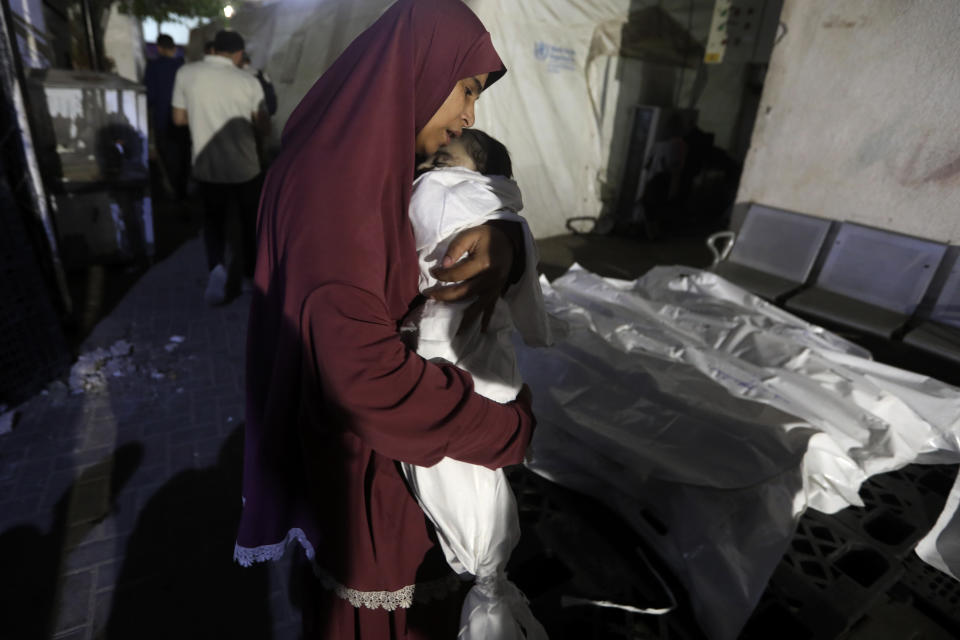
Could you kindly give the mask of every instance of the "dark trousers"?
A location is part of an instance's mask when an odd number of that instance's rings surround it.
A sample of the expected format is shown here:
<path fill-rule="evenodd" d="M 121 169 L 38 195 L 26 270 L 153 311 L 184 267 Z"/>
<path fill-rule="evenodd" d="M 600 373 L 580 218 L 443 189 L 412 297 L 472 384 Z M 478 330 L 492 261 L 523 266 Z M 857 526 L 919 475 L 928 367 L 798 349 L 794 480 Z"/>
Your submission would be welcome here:
<path fill-rule="evenodd" d="M 239 266 L 244 277 L 253 277 L 256 255 L 256 219 L 262 182 L 262 173 L 252 180 L 241 183 L 213 183 L 198 181 L 204 206 L 204 237 L 208 266 L 211 271 L 218 264 L 223 264 L 231 274 Z"/>
<path fill-rule="evenodd" d="M 155 143 L 160 161 L 172 189 L 174 198 L 182 201 L 186 196 L 190 164 L 190 137 L 188 127 L 170 125 L 166 128 L 155 132 Z"/>

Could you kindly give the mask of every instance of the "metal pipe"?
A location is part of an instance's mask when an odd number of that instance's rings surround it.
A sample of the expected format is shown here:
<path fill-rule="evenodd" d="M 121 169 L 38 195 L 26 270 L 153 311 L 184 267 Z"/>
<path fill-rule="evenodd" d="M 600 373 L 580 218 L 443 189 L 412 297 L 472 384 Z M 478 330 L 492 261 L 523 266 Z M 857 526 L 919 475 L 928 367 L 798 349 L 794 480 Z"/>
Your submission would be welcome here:
<path fill-rule="evenodd" d="M 95 71 L 99 71 L 103 70 L 99 54 L 99 48 L 97 45 L 97 37 L 93 27 L 93 18 L 90 4 L 90 0 L 81 0 L 82 13 L 86 38 L 86 44 L 88 51 L 88 56 L 90 64 L 90 68 Z"/>

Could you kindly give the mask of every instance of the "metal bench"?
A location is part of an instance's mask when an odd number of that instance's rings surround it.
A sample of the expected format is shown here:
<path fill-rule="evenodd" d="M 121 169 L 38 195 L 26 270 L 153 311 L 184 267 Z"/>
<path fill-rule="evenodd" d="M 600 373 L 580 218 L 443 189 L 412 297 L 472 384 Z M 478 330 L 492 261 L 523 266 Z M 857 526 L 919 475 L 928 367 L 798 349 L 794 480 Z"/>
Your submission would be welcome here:
<path fill-rule="evenodd" d="M 809 277 L 833 222 L 827 220 L 761 205 L 753 204 L 748 210 L 726 258 L 714 265 L 714 272 L 726 279 L 768 300 L 776 301 L 801 287 Z"/>
<path fill-rule="evenodd" d="M 903 342 L 924 351 L 960 364 L 960 247 L 951 245 L 932 285 L 932 308 L 928 314 L 923 314 L 918 325 L 906 333 Z"/>
<path fill-rule="evenodd" d="M 944 244 L 851 223 L 843 223 L 838 230 L 814 286 L 786 300 L 785 306 L 788 310 L 820 320 L 845 326 L 867 334 L 890 339 L 913 315 L 928 288 L 947 248 Z"/>

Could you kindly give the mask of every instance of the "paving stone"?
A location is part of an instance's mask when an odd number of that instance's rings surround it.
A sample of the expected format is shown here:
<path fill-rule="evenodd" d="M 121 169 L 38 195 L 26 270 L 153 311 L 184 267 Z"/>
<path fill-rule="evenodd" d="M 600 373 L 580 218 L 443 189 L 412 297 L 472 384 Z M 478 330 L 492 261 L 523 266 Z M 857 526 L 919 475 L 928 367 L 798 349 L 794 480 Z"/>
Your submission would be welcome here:
<path fill-rule="evenodd" d="M 112 561 L 101 564 L 96 567 L 96 571 L 97 579 L 95 585 L 96 590 L 98 593 L 105 590 L 113 589 L 116 583 L 119 571 L 120 562 L 113 559 Z"/>
<path fill-rule="evenodd" d="M 61 583 L 58 600 L 55 633 L 66 631 L 88 623 L 91 617 L 91 606 L 93 575 L 88 571 L 67 575 Z"/>
<path fill-rule="evenodd" d="M 80 446 L 84 451 L 98 447 L 107 446 L 111 446 L 115 444 L 117 435 L 117 426 L 115 417 L 110 417 L 110 423 L 102 422 L 95 427 L 87 430 L 84 437 L 81 441 Z"/>
<path fill-rule="evenodd" d="M 297 640 L 301 639 L 302 625 L 299 621 L 293 621 L 283 624 L 274 624 L 272 640 Z"/>
<path fill-rule="evenodd" d="M 40 507 L 48 509 L 53 508 L 72 488 L 79 473 L 71 469 L 51 473 L 48 479 L 43 496 L 40 503 Z"/>
<path fill-rule="evenodd" d="M 7 498 L 16 496 L 17 494 L 16 490 L 19 483 L 18 478 L 14 477 L 4 482 L 0 482 L 0 501 L 7 499 Z"/>
<path fill-rule="evenodd" d="M 49 512 L 41 509 L 36 496 L 28 496 L 24 497 L 16 497 L 6 500 L 0 499 L 0 533 L 14 526 L 29 524 L 40 527 L 45 528 L 47 522 L 37 523 L 38 516 Z"/>
<path fill-rule="evenodd" d="M 93 617 L 90 626 L 92 633 L 92 637 L 97 638 L 105 633 L 110 616 L 112 603 L 114 598 L 114 592 L 112 589 L 96 593 L 95 597 Z"/>
<path fill-rule="evenodd" d="M 14 480 L 18 474 L 23 463 L 24 451 L 6 451 L 0 453 L 0 482 L 9 481 Z"/>
<path fill-rule="evenodd" d="M 87 626 L 82 626 L 75 629 L 68 630 L 64 632 L 59 632 L 54 635 L 54 640 L 85 640 L 87 637 Z"/>
<path fill-rule="evenodd" d="M 99 477 L 89 481 L 75 483 L 71 497 L 67 524 L 71 525 L 102 520 L 110 511 L 110 481 L 108 477 Z"/>
<path fill-rule="evenodd" d="M 124 495 L 125 492 L 134 492 L 139 489 L 147 487 L 155 487 L 157 478 L 166 476 L 168 466 L 165 453 L 162 455 L 152 455 L 144 465 L 138 468 L 135 472 L 126 482 L 123 486 L 120 495 Z"/>
<path fill-rule="evenodd" d="M 41 395 L 23 404 L 23 416 L 15 431 L 0 438 L 0 533 L 16 528 L 62 545 L 66 552 L 59 569 L 64 586 L 58 604 L 56 638 L 65 640 L 102 638 L 118 593 L 147 595 L 165 600 L 154 606 L 176 605 L 183 583 L 168 579 L 171 569 L 192 582 L 214 579 L 225 585 L 239 581 L 260 585 L 250 574 L 235 575 L 231 554 L 238 515 L 235 480 L 227 482 L 217 466 L 225 440 L 237 431 L 243 419 L 243 356 L 249 295 L 214 309 L 203 304 L 203 243 L 196 237 L 166 260 L 153 266 L 94 330 L 80 349 L 81 353 L 125 339 L 134 346 L 129 358 L 137 371 L 110 381 L 104 393 Z M 263 611 L 274 602 L 274 633 L 258 637 L 299 638 L 299 611 L 289 603 L 287 578 L 277 578 L 271 590 L 264 570 L 263 593 L 249 601 L 262 603 Z M 185 335 L 186 341 L 170 352 L 164 349 L 171 335 Z M 230 460 L 231 472 L 239 477 L 241 460 Z M 133 617 L 150 602 L 120 613 Z M 216 540 L 194 540 L 205 531 L 213 532 Z M 72 520 L 70 528 L 53 530 L 53 524 Z M 153 369 L 164 373 L 162 380 L 149 377 Z"/>
<path fill-rule="evenodd" d="M 193 404 L 192 417 L 194 421 L 199 423 L 216 421 L 218 416 L 218 407 L 214 404 L 207 402 L 194 400 Z"/>
<path fill-rule="evenodd" d="M 137 508 L 138 498 L 137 492 L 133 490 L 129 490 L 115 499 L 113 506 L 112 519 L 114 523 L 115 530 L 118 536 L 125 536 L 132 532 L 139 517 L 139 513 Z"/>
<path fill-rule="evenodd" d="M 17 485 L 16 490 L 18 496 L 31 495 L 37 492 L 42 493 L 46 486 L 51 471 L 54 467 L 55 459 L 51 458 L 41 458 L 26 461 L 21 468 Z"/>
<path fill-rule="evenodd" d="M 286 584 L 281 589 L 273 592 L 270 597 L 270 604 L 271 612 L 275 620 L 280 621 L 295 621 L 297 612 L 291 603 L 289 595 L 287 591 Z"/>
<path fill-rule="evenodd" d="M 112 446 L 100 446 L 87 448 L 78 452 L 65 455 L 58 456 L 55 461 L 55 469 L 59 471 L 69 470 L 71 471 L 76 468 L 101 463 L 109 460 L 113 450 Z"/>
<path fill-rule="evenodd" d="M 98 522 L 77 524 L 71 527 L 67 534 L 66 542 L 67 548 L 74 548 L 95 542 L 114 540 L 116 538 L 121 538 L 119 543 L 122 544 L 122 539 L 128 531 L 121 531 L 118 519 L 111 515 Z"/>
<path fill-rule="evenodd" d="M 114 559 L 123 552 L 125 545 L 122 540 L 112 539 L 93 542 L 71 549 L 68 554 L 64 564 L 67 571 L 87 570 Z"/>
<path fill-rule="evenodd" d="M 179 447 L 205 440 L 219 433 L 218 421 L 210 421 L 208 422 L 188 423 L 186 427 L 169 433 L 167 441 L 171 451 Z"/>
<path fill-rule="evenodd" d="M 140 487 L 136 491 L 136 509 L 137 513 L 140 513 L 146 505 L 166 483 L 164 482 L 152 482 Z M 172 474 L 170 478 L 174 477 Z"/>

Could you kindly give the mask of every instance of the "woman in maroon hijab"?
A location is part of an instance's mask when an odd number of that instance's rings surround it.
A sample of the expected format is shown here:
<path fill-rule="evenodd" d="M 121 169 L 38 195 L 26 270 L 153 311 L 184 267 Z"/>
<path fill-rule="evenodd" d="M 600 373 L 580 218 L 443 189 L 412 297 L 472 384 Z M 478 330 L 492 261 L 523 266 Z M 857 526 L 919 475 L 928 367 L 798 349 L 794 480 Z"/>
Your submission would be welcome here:
<path fill-rule="evenodd" d="M 459 611 L 456 582 L 419 507 L 407 489 L 395 460 L 430 466 L 445 456 L 493 468 L 521 462 L 533 430 L 528 394 L 510 405 L 500 405 L 473 393 L 471 376 L 457 368 L 426 363 L 400 341 L 399 323 L 417 297 L 418 263 L 407 213 L 417 153 L 428 155 L 473 122 L 474 101 L 506 71 L 481 23 L 460 0 L 400 0 L 346 49 L 300 103 L 283 132 L 283 149 L 266 179 L 258 219 L 258 259 L 248 333 L 244 508 L 234 557 L 243 565 L 279 558 L 290 540 L 300 542 L 326 590 L 303 603 L 307 638 L 455 638 Z M 477 295 L 481 305 L 503 290 L 513 251 L 506 233 L 489 226 L 467 231 L 451 253 L 471 256 L 446 270 L 443 281 L 466 281 L 437 294 L 445 299 Z"/>

